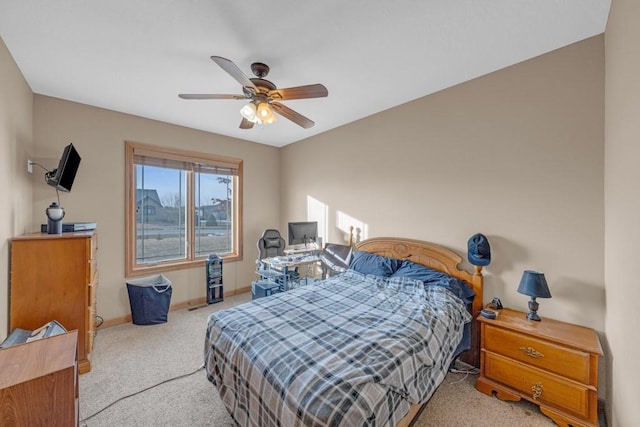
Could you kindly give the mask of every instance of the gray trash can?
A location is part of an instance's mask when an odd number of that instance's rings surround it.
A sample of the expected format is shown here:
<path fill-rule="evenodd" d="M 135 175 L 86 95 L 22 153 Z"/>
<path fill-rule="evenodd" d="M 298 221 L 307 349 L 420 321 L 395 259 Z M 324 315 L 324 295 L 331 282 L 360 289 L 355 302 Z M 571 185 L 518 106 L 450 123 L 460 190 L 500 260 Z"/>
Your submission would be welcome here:
<path fill-rule="evenodd" d="M 126 284 L 128 292 L 131 310 L 133 324 L 140 325 L 146 325 L 166 323 L 172 292 L 172 284 L 170 280 L 161 274 L 143 278 L 127 280 Z"/>

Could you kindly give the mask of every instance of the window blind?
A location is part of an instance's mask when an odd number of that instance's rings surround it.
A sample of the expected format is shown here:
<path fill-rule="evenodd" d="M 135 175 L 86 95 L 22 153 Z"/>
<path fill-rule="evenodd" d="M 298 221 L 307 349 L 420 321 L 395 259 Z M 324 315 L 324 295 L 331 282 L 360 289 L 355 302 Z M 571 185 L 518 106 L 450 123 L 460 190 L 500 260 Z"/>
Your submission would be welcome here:
<path fill-rule="evenodd" d="M 140 148 L 134 147 L 133 154 L 133 160 L 136 165 L 160 167 L 204 173 L 222 175 L 230 175 L 235 176 L 239 175 L 239 170 L 241 161 L 235 159 L 219 157 L 213 157 L 207 158 L 186 156 L 174 153 L 151 151 Z"/>

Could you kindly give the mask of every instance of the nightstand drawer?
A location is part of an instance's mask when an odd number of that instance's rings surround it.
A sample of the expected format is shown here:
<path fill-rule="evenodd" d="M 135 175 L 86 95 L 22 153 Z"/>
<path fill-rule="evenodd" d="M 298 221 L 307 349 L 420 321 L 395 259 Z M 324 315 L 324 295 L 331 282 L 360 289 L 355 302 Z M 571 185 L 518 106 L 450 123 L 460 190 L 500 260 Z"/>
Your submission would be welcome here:
<path fill-rule="evenodd" d="M 507 358 L 485 351 L 484 373 L 487 378 L 492 379 L 515 389 L 532 401 L 554 407 L 582 418 L 589 418 L 589 388 L 538 369 L 530 367 Z"/>
<path fill-rule="evenodd" d="M 590 354 L 585 352 L 556 345 L 545 341 L 492 326 L 487 324 L 484 329 L 486 350 L 497 353 L 522 362 L 563 376 L 585 384 L 590 384 Z"/>

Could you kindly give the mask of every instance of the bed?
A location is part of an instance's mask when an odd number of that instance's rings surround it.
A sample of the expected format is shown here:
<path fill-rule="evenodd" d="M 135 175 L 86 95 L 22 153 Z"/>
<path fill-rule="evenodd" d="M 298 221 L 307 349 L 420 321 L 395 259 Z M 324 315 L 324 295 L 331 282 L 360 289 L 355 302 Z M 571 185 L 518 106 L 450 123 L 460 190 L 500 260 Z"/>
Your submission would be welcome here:
<path fill-rule="evenodd" d="M 462 258 L 447 248 L 427 242 L 401 238 L 374 238 L 358 243 L 350 268 L 344 273 L 319 282 L 211 314 L 208 319 L 204 353 L 207 378 L 215 385 L 226 408 L 240 426 L 408 426 L 442 381 L 455 356 L 477 367 L 478 360 L 479 330 L 474 318 L 482 306 L 482 268 L 478 267 L 471 273 L 459 268 Z"/>

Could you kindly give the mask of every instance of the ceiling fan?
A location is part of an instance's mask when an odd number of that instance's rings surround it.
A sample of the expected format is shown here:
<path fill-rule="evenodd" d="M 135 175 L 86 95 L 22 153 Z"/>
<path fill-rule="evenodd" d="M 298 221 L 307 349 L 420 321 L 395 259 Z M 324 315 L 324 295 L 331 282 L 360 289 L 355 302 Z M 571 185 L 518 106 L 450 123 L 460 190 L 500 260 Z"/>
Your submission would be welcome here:
<path fill-rule="evenodd" d="M 313 126 L 314 122 L 306 117 L 279 102 L 285 100 L 325 97 L 329 95 L 327 88 L 321 84 L 315 84 L 279 89 L 271 82 L 265 79 L 270 70 L 266 64 L 258 62 L 251 64 L 251 69 L 256 78 L 248 78 L 235 63 L 228 59 L 217 56 L 211 56 L 212 60 L 242 85 L 243 94 L 179 94 L 179 98 L 200 100 L 211 99 L 229 99 L 238 100 L 247 99 L 251 101 L 240 110 L 243 119 L 240 124 L 240 129 L 251 129 L 255 123 L 262 124 L 268 124 L 276 121 L 275 113 L 292 121 L 305 129 Z"/>

